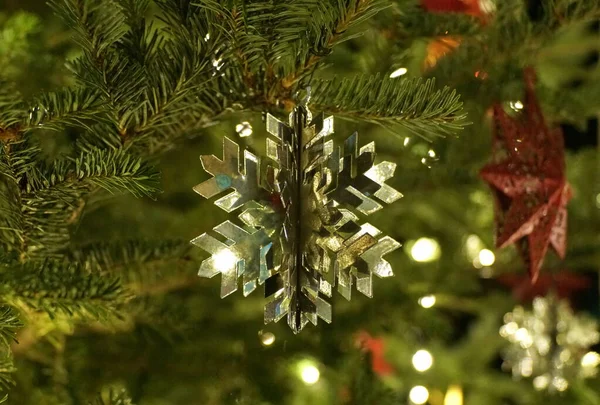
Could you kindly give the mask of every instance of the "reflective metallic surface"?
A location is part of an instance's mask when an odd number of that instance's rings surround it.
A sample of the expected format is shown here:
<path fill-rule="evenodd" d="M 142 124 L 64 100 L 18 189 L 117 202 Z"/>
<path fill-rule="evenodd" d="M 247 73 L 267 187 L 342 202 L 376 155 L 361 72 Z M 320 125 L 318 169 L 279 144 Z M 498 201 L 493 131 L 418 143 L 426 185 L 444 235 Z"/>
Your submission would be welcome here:
<path fill-rule="evenodd" d="M 313 116 L 305 106 L 297 106 L 290 115 L 288 124 L 268 114 L 266 118 L 266 128 L 271 137 L 266 140 L 267 157 L 260 159 L 246 150 L 240 165 L 239 146 L 228 138 L 224 138 L 223 159 L 212 156 L 201 156 L 203 168 L 214 177 L 193 188 L 206 199 L 226 193 L 214 203 L 228 213 L 239 209 L 239 226 L 227 220 L 213 229 L 225 239 L 225 243 L 205 232 L 191 242 L 213 255 L 201 264 L 199 276 L 211 277 L 221 272 L 221 296 L 225 297 L 235 291 L 241 277 L 245 296 L 254 291 L 258 285 L 264 285 L 266 301 L 265 308 L 265 324 L 287 316 L 288 325 L 297 333 L 308 323 L 317 324 L 318 318 L 332 322 L 332 309 L 329 300 L 335 287 L 344 298 L 350 299 L 353 284 L 364 295 L 372 297 L 372 276 L 388 277 L 393 275 L 390 264 L 382 257 L 400 247 L 399 243 L 362 219 L 403 196 L 385 182 L 394 175 L 396 164 L 389 162 L 375 163 L 375 144 L 371 143 L 358 149 L 358 136 L 355 132 L 339 147 L 330 138 L 334 129 L 333 117 Z"/>

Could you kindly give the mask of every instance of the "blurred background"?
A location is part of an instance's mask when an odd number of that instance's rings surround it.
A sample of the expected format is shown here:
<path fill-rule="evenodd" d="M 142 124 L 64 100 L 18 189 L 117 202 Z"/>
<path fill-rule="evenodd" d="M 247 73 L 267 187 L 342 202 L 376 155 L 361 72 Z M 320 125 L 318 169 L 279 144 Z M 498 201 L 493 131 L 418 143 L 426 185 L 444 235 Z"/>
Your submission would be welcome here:
<path fill-rule="evenodd" d="M 375 140 L 379 159 L 398 163 L 396 176 L 387 182 L 405 196 L 368 220 L 404 246 L 386 257 L 394 268 L 394 277 L 375 281 L 373 299 L 355 293 L 351 301 L 333 295 L 333 324 L 321 322 L 294 336 L 285 323 L 263 325 L 263 300 L 259 292 L 244 298 L 239 292 L 221 300 L 219 277 L 204 280 L 195 275 L 206 253 L 194 248 L 180 260 L 163 263 L 160 258 L 145 265 L 146 277 L 170 276 L 137 299 L 145 314 L 113 328 L 98 324 L 25 325 L 14 344 L 16 384 L 7 403 L 20 405 L 89 404 L 98 392 L 125 389 L 137 405 L 315 404 L 517 405 L 534 404 L 600 404 L 600 384 L 596 376 L 599 308 L 598 275 L 600 264 L 600 164 L 598 157 L 598 116 L 600 112 L 598 8 L 559 25 L 545 27 L 544 2 L 500 1 L 458 2 L 399 1 L 361 26 L 364 33 L 336 47 L 319 76 L 342 77 L 359 72 L 377 73 L 400 79 L 419 76 L 436 77 L 438 85 L 454 87 L 462 96 L 470 125 L 453 137 L 420 136 L 396 128 L 392 130 L 366 122 L 335 119 L 337 142 L 358 130 L 361 145 Z M 523 66 L 534 65 L 539 77 L 538 98 L 549 124 L 563 126 L 568 178 L 574 193 L 568 207 L 568 249 L 563 261 L 552 252 L 547 255 L 539 284 L 530 285 L 526 267 L 513 247 L 495 249 L 494 197 L 477 173 L 490 159 L 492 139 L 491 103 L 500 99 L 505 110 L 515 116 L 524 108 Z M 193 192 L 191 187 L 209 178 L 198 158 L 202 153 L 220 155 L 224 135 L 264 156 L 265 126 L 262 113 L 233 113 L 209 128 L 189 136 L 154 158 L 162 172 L 162 190 L 156 201 L 125 196 L 112 197 L 86 211 L 75 232 L 78 242 L 174 239 L 188 241 L 227 219 L 228 215 Z M 4 0 L 0 8 L 0 73 L 18 84 L 23 95 L 30 96 L 75 84 L 65 64 L 80 53 L 69 31 L 42 0 Z M 546 351 L 538 359 L 518 333 L 545 334 L 566 336 L 560 343 L 572 351 L 558 360 Z M 70 151 L 73 133 L 36 132 L 48 160 Z"/>

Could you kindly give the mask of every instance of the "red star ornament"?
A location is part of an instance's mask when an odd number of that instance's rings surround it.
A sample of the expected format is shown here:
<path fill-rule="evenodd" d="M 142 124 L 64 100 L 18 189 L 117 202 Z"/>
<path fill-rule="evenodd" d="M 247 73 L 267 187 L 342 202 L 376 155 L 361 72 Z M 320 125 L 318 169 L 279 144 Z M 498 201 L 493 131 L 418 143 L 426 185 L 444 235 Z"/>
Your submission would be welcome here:
<path fill-rule="evenodd" d="M 536 282 L 549 246 L 553 247 L 559 257 L 564 258 L 566 251 L 567 203 L 571 196 L 571 191 L 565 177 L 564 141 L 560 128 L 548 128 L 535 95 L 535 74 L 531 68 L 527 68 L 524 73 L 526 88 L 524 108 L 520 117 L 514 118 L 507 114 L 499 104 L 494 106 L 494 121 L 496 125 L 492 151 L 492 161 L 481 170 L 480 175 L 490 186 L 496 197 L 496 221 L 497 227 L 496 246 L 500 248 L 515 243 L 528 268 L 531 281 Z"/>

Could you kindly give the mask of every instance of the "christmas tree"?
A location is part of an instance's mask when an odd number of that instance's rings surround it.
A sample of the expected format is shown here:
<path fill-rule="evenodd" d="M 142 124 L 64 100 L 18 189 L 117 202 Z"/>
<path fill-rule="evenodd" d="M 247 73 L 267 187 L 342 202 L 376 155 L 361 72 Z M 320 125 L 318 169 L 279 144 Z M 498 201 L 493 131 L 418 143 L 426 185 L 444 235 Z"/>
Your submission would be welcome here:
<path fill-rule="evenodd" d="M 392 404 L 467 405 L 600 404 L 600 384 L 597 379 L 599 331 L 600 189 L 597 118 L 600 108 L 600 0 L 566 0 L 51 0 L 5 1 L 0 8 L 0 284 L 1 403 L 25 405 L 143 405 Z"/>

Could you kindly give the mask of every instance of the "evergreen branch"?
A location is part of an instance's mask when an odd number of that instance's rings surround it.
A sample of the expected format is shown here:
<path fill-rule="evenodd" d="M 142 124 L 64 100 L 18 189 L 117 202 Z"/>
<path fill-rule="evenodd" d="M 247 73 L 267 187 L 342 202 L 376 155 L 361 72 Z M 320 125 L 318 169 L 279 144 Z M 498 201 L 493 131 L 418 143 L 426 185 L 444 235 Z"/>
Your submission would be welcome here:
<path fill-rule="evenodd" d="M 159 173 L 148 164 L 143 162 L 141 158 L 134 156 L 123 150 L 108 150 L 96 149 L 81 154 L 75 158 L 68 158 L 54 162 L 53 168 L 43 168 L 29 172 L 26 190 L 30 197 L 59 197 L 71 194 L 81 198 L 81 192 L 89 191 L 91 186 L 98 186 L 112 193 L 127 191 L 138 197 L 152 195 L 158 191 L 158 181 Z"/>
<path fill-rule="evenodd" d="M 80 58 L 71 62 L 70 67 L 76 76 L 83 85 L 100 92 L 107 105 L 112 121 L 119 129 L 121 134 L 125 135 L 128 128 L 137 116 L 137 111 L 143 107 L 146 102 L 142 99 L 147 79 L 143 67 L 138 64 L 131 63 L 126 57 L 118 55 L 107 55 L 97 61 L 86 58 Z"/>
<path fill-rule="evenodd" d="M 144 103 L 142 96 L 145 87 L 146 77 L 144 68 L 138 63 L 133 63 L 128 54 L 118 51 L 121 41 L 127 42 L 127 29 L 126 18 L 121 7 L 113 0 L 100 2 L 88 0 L 54 0 L 49 3 L 65 21 L 76 32 L 75 39 L 85 52 L 83 56 L 71 62 L 70 67 L 81 83 L 101 93 L 109 108 L 110 116 L 122 135 L 125 135 L 132 119 L 136 118 L 136 110 L 140 109 Z"/>
<path fill-rule="evenodd" d="M 77 262 L 90 271 L 97 272 L 119 272 L 124 267 L 142 265 L 158 261 L 165 262 L 176 259 L 187 257 L 190 247 L 189 242 L 179 241 L 147 241 L 132 240 L 125 241 L 102 243 L 97 243 L 84 246 L 70 252 L 69 256 L 72 260 Z"/>
<path fill-rule="evenodd" d="M 64 89 L 59 92 L 55 92 L 47 93 L 36 99 L 30 110 L 28 126 L 34 128 L 39 127 L 45 129 L 60 131 L 67 126 L 79 126 L 89 130 L 88 120 L 102 121 L 106 112 L 104 104 L 98 92 L 85 89 Z"/>
<path fill-rule="evenodd" d="M 10 131 L 10 128 L 15 126 L 18 124 L 23 122 L 26 114 L 22 99 L 12 83 L 2 79 L 0 79 L 0 142 L 8 140 L 15 137 L 14 131 Z"/>
<path fill-rule="evenodd" d="M 155 56 L 157 51 L 161 46 L 164 38 L 160 36 L 158 30 L 154 28 L 152 22 L 147 23 L 146 15 L 149 5 L 149 0 L 118 0 L 122 13 L 125 17 L 124 21 L 130 28 L 125 34 L 118 45 L 126 54 L 131 55 L 132 59 L 136 60 L 140 66 L 146 66 L 153 62 Z"/>
<path fill-rule="evenodd" d="M 91 244 L 69 252 L 70 260 L 78 263 L 83 267 L 95 273 L 119 274 L 122 278 L 122 282 L 139 295 L 150 295 L 167 292 L 190 284 L 190 279 L 197 282 L 197 277 L 189 277 L 190 266 L 197 266 L 189 257 L 190 243 L 183 241 L 121 241 L 117 242 Z"/>
<path fill-rule="evenodd" d="M 127 300 L 128 296 L 122 289 L 118 278 L 105 275 L 91 273 L 78 266 L 72 265 L 62 261 L 45 261 L 43 262 L 31 262 L 23 265 L 15 266 L 4 265 L 0 273 L 0 290 L 6 302 L 16 306 L 20 306 L 37 311 L 46 312 L 52 319 L 61 314 L 73 317 L 89 318 L 99 320 L 106 320 L 120 317 L 119 306 Z"/>
<path fill-rule="evenodd" d="M 16 368 L 14 367 L 12 358 L 5 353 L 4 358 L 0 359 L 0 403 L 6 402 L 8 398 L 8 394 L 7 391 L 15 384 L 12 376 L 15 372 Z"/>
<path fill-rule="evenodd" d="M 122 144 L 121 133 L 114 123 L 101 121 L 96 123 L 90 123 L 87 130 L 78 137 L 76 141 L 76 149 L 81 152 L 90 153 L 98 149 L 103 149 L 116 150 L 122 148 Z"/>
<path fill-rule="evenodd" d="M 281 83 L 284 89 L 289 89 L 308 74 L 321 60 L 325 56 L 329 54 L 334 46 L 350 38 L 348 31 L 356 26 L 372 17 L 380 11 L 390 6 L 386 1 L 380 0 L 331 0 L 332 4 L 323 3 L 318 12 L 328 20 L 328 24 L 324 25 L 317 34 L 312 55 L 304 60 L 303 64 L 295 69 L 295 71 L 282 79 Z"/>
<path fill-rule="evenodd" d="M 23 234 L 27 238 L 21 249 L 21 254 L 41 258 L 57 254 L 67 246 L 69 239 L 69 226 L 77 221 L 86 203 L 88 196 L 99 187 L 112 193 L 127 191 L 138 197 L 152 195 L 158 191 L 158 172 L 139 158 L 132 155 L 123 150 L 103 150 L 95 148 L 81 154 L 77 157 L 58 160 L 50 167 L 44 165 L 34 167 L 26 173 L 26 180 L 22 186 L 23 190 L 21 194 L 22 212 L 25 224 Z"/>
<path fill-rule="evenodd" d="M 39 149 L 22 138 L 15 140 L 0 144 L 0 245 L 4 245 L 4 250 L 18 252 L 22 251 L 23 244 L 25 240 L 25 234 L 26 223 L 21 204 L 21 185 L 26 173 L 34 166 Z"/>
<path fill-rule="evenodd" d="M 339 79 L 315 81 L 313 91 L 314 96 L 312 102 L 316 109 L 336 114 L 342 117 L 350 119 L 358 119 L 379 124 L 388 127 L 401 126 L 427 138 L 429 134 L 441 136 L 453 133 L 461 129 L 465 124 L 464 120 L 466 116 L 462 111 L 462 103 L 459 95 L 455 91 L 445 87 L 440 90 L 435 88 L 435 82 L 432 78 L 424 82 L 420 79 L 392 79 L 385 77 L 363 75 L 352 79 Z"/>
<path fill-rule="evenodd" d="M 49 4 L 65 22 L 71 28 L 76 31 L 75 40 L 82 49 L 90 55 L 93 60 L 99 60 L 106 51 L 122 38 L 126 30 L 125 18 L 121 12 L 121 8 L 112 0 L 101 1 L 103 2 L 84 0 L 50 0 Z"/>
<path fill-rule="evenodd" d="M 8 350 L 12 341 L 17 342 L 16 335 L 17 330 L 24 326 L 12 307 L 4 305 L 0 305 L 0 339 Z"/>
<path fill-rule="evenodd" d="M 164 143 L 159 139 L 163 137 L 167 144 L 175 138 L 182 135 L 179 127 L 189 127 L 191 122 L 196 122 L 195 128 L 203 128 L 210 117 L 221 112 L 224 104 L 218 95 L 222 92 L 217 90 L 212 82 L 216 80 L 212 61 L 218 53 L 218 48 L 222 46 L 218 41 L 218 32 L 212 32 L 212 38 L 209 34 L 206 14 L 192 13 L 187 2 L 172 2 L 167 0 L 159 2 L 159 6 L 164 10 L 160 18 L 166 25 L 165 30 L 167 39 L 161 42 L 162 46 L 158 49 L 152 63 L 147 66 L 148 72 L 152 72 L 148 80 L 148 85 L 143 94 L 145 102 L 135 114 L 135 124 L 128 139 L 137 146 L 147 151 L 149 144 L 156 143 L 154 138 L 159 138 L 158 143 Z"/>

